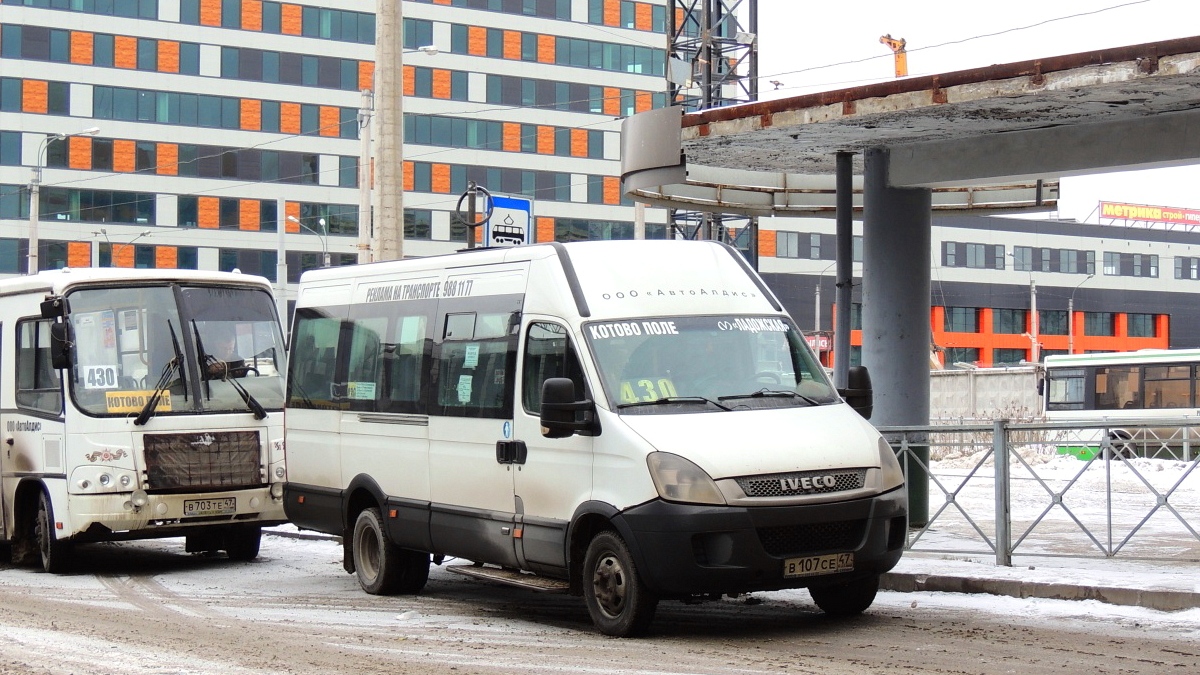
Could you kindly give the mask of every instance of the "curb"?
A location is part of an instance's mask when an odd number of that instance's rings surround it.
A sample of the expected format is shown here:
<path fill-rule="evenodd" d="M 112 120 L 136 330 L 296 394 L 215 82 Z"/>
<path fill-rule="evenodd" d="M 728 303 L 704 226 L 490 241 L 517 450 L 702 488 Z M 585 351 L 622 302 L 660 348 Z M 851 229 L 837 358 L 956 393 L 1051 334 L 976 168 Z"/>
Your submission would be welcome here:
<path fill-rule="evenodd" d="M 284 538 L 302 540 L 312 540 L 333 541 L 339 544 L 341 543 L 341 537 L 334 535 L 329 535 L 321 533 L 309 532 L 303 532 L 281 531 L 269 529 L 263 529 L 262 534 Z"/>
<path fill-rule="evenodd" d="M 934 575 L 889 572 L 882 575 L 879 589 L 900 592 L 918 592 L 922 591 L 996 595 L 1018 598 L 1034 598 L 1068 600 L 1094 600 L 1116 605 L 1137 606 L 1160 611 L 1178 611 L 1200 607 L 1200 593 L 1188 591 L 1150 590 L 997 579 L 987 579 Z"/>

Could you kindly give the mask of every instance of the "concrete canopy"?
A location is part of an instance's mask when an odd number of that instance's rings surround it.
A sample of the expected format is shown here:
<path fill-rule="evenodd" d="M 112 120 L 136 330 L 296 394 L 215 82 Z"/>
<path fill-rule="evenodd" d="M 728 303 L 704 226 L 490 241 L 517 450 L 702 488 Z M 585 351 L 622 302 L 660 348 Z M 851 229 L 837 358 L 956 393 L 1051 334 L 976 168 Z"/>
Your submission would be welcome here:
<path fill-rule="evenodd" d="M 1124 169 L 1157 167 L 1200 162 L 1200 40 L 1199 36 L 885 82 L 783 99 L 744 104 L 683 115 L 678 125 L 687 181 L 638 180 L 638 173 L 654 162 L 638 156 L 639 136 L 649 133 L 660 139 L 667 129 L 640 124 L 639 114 L 627 120 L 623 170 L 627 192 L 636 200 L 669 207 L 762 215 L 804 215 L 832 211 L 836 152 L 853 152 L 853 174 L 863 174 L 862 152 L 871 147 L 887 147 L 889 186 L 934 188 L 933 209 L 956 209 L 982 205 L 1028 207 L 1057 195 L 1033 193 L 1037 181 L 1056 186 L 1058 177 Z M 1013 183 L 1021 186 L 991 196 L 962 187 Z"/>

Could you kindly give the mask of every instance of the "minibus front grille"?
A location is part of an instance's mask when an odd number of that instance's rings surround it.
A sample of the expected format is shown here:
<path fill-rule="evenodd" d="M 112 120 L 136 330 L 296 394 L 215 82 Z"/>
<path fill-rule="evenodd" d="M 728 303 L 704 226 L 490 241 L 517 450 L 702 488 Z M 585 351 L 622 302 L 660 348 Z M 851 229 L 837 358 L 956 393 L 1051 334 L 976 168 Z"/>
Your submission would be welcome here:
<path fill-rule="evenodd" d="M 182 488 L 205 489 L 227 489 L 264 484 L 260 467 L 261 449 L 258 431 L 227 431 L 171 434 L 148 434 L 143 437 L 147 487 L 151 490 L 166 490 Z"/>
<path fill-rule="evenodd" d="M 764 550 L 771 556 L 781 557 L 812 554 L 830 551 L 847 551 L 856 549 L 863 538 L 867 520 L 857 520 L 765 527 L 756 528 L 759 538 Z"/>
<path fill-rule="evenodd" d="M 848 470 L 796 472 L 781 474 L 760 475 L 737 478 L 736 482 L 747 497 L 779 497 L 830 493 L 861 489 L 865 484 L 867 469 L 852 469 Z"/>

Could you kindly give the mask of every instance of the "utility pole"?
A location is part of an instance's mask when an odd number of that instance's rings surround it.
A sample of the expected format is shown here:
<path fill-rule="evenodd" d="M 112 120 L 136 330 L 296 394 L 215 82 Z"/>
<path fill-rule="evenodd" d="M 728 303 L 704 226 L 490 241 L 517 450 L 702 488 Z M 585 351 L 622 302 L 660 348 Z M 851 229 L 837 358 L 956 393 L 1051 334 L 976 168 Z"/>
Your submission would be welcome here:
<path fill-rule="evenodd" d="M 375 89 L 376 93 L 376 112 L 379 134 L 376 176 L 379 206 L 374 219 L 378 245 L 375 249 L 376 260 L 397 260 L 403 258 L 403 192 L 404 188 L 403 137 L 403 114 L 402 0 L 379 0 L 377 4 Z"/>
<path fill-rule="evenodd" d="M 358 117 L 360 140 L 360 150 L 358 179 L 359 183 L 359 210 L 357 248 L 358 252 L 357 262 L 361 264 L 370 262 L 374 259 L 372 247 L 373 236 L 371 199 L 372 189 L 371 144 L 372 140 L 371 131 L 374 104 L 372 90 L 363 88 L 360 111 Z"/>
<path fill-rule="evenodd" d="M 1031 330 L 1031 362 L 1036 363 L 1040 362 L 1039 331 L 1039 317 L 1037 307 L 1037 299 L 1036 282 L 1031 279 L 1030 284 L 1030 308 L 1031 316 L 1030 320 Z"/>

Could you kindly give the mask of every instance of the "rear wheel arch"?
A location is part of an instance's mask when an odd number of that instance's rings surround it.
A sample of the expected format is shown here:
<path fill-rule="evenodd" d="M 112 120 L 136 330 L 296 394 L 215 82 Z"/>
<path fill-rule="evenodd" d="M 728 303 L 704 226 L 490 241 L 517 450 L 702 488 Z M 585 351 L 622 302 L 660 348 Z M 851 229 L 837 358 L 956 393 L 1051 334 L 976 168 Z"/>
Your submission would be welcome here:
<path fill-rule="evenodd" d="M 354 528 L 359 515 L 365 510 L 376 507 L 382 513 L 384 509 L 385 498 L 382 490 L 374 479 L 369 476 L 361 474 L 351 480 L 344 494 L 342 514 L 342 537 L 344 558 L 343 566 L 347 573 L 353 574 L 356 572 L 352 550 Z"/>

